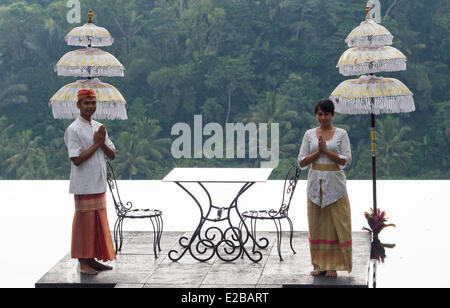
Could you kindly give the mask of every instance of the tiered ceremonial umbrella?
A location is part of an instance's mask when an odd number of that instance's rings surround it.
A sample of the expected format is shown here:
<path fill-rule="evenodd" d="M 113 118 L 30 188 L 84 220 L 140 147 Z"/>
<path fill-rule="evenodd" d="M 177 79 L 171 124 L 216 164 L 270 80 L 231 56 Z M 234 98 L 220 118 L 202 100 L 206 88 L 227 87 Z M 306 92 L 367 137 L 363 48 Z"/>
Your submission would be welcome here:
<path fill-rule="evenodd" d="M 373 210 L 377 213 L 376 182 L 376 154 L 375 131 L 375 114 L 410 112 L 415 110 L 413 94 L 401 81 L 391 78 L 376 77 L 374 73 L 385 71 L 400 71 L 406 69 L 406 58 L 399 50 L 383 45 L 391 45 L 393 37 L 386 28 L 379 25 L 369 17 L 371 7 L 366 7 L 366 20 L 347 37 L 346 42 L 350 48 L 342 56 L 337 65 L 341 74 L 346 76 L 351 75 L 369 74 L 369 76 L 362 76 L 358 79 L 343 81 L 332 93 L 330 98 L 334 103 L 336 112 L 347 114 L 371 114 L 371 133 L 373 200 Z M 376 286 L 376 263 L 374 263 L 374 278 L 373 285 Z"/>
<path fill-rule="evenodd" d="M 355 47 L 376 47 L 388 45 L 392 45 L 393 41 L 393 36 L 384 26 L 377 24 L 373 19 L 367 18 L 357 28 L 353 29 L 346 39 L 345 41 L 350 48 Z"/>
<path fill-rule="evenodd" d="M 342 54 L 337 66 L 341 74 L 345 76 L 359 75 L 367 73 L 388 72 L 406 70 L 406 56 L 396 48 L 388 46 L 384 46 L 380 47 L 357 47 L 351 48 Z"/>
<path fill-rule="evenodd" d="M 99 78 L 91 79 L 94 77 L 105 76 L 109 77 L 124 76 L 124 67 L 113 55 L 100 49 L 92 47 L 110 46 L 114 40 L 106 29 L 96 26 L 92 22 L 93 14 L 91 9 L 88 14 L 89 20 L 84 26 L 73 29 L 66 37 L 67 45 L 79 46 L 83 46 L 87 48 L 72 51 L 67 53 L 59 60 L 54 69 L 59 76 L 85 77 L 88 80 L 79 80 L 75 82 L 64 86 L 50 99 L 50 103 L 54 117 L 58 119 L 66 119 L 77 118 L 79 111 L 76 106 L 77 98 L 78 90 L 91 88 L 96 92 L 97 110 L 93 117 L 96 119 L 127 119 L 126 106 L 126 102 L 124 98 L 116 88 L 108 83 L 103 83 Z"/>
<path fill-rule="evenodd" d="M 390 113 L 411 112 L 415 110 L 413 94 L 401 81 L 391 78 L 376 77 L 374 73 L 382 71 L 400 71 L 406 69 L 406 58 L 403 53 L 392 47 L 382 45 L 385 44 L 392 44 L 393 35 L 384 27 L 379 25 L 369 17 L 370 8 L 366 8 L 367 18 L 358 28 L 354 29 L 346 39 L 349 49 L 342 55 L 337 65 L 341 74 L 346 76 L 351 75 L 370 74 L 366 76 L 362 76 L 358 79 L 343 81 L 332 93 L 330 98 L 334 103 L 336 112 L 347 114 L 371 114 L 371 124 L 373 180 L 373 196 L 374 210 L 377 211 L 376 192 L 375 114 Z"/>
<path fill-rule="evenodd" d="M 64 86 L 56 93 L 55 93 L 51 99 L 53 116 L 57 119 L 72 119 L 78 117 L 79 111 L 76 105 L 78 91 L 82 89 L 93 89 L 96 93 L 97 109 L 94 118 L 99 118 L 112 120 L 115 119 L 127 119 L 125 100 L 121 93 L 113 86 L 107 83 L 103 83 L 97 78 L 93 79 L 87 80 L 79 80 L 75 82 Z"/>
<path fill-rule="evenodd" d="M 357 79 L 347 80 L 341 83 L 331 94 L 331 98 L 334 102 L 336 110 L 340 113 L 349 114 L 379 114 L 388 113 L 411 112 L 415 110 L 413 98 L 413 93 L 399 80 L 392 78 L 377 77 L 373 75 L 364 75 Z"/>
<path fill-rule="evenodd" d="M 54 69 L 59 76 L 90 77 L 102 76 L 113 77 L 119 76 L 124 77 L 124 67 L 112 54 L 97 48 L 92 48 L 88 47 L 88 48 L 72 51 L 67 53 L 59 60 Z"/>
<path fill-rule="evenodd" d="M 99 27 L 92 23 L 93 14 L 88 16 L 89 18 L 88 23 L 80 27 L 77 27 L 73 29 L 66 35 L 65 39 L 69 46 L 90 46 L 95 47 L 110 46 L 113 44 L 114 40 L 109 31 L 104 28 Z"/>

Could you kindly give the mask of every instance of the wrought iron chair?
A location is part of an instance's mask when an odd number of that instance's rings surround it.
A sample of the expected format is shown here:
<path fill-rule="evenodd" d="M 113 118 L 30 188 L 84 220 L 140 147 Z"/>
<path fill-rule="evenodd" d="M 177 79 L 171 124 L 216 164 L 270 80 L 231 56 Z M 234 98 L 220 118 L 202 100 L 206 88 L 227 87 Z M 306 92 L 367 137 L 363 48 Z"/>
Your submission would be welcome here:
<path fill-rule="evenodd" d="M 123 239 L 123 223 L 126 218 L 131 219 L 150 219 L 153 227 L 154 235 L 153 250 L 156 259 L 157 257 L 157 247 L 160 253 L 161 252 L 160 243 L 163 231 L 163 226 L 162 211 L 155 209 L 133 209 L 133 205 L 132 202 L 127 202 L 125 206 L 121 199 L 114 171 L 110 163 L 107 162 L 108 169 L 107 176 L 107 181 L 114 203 L 117 216 L 117 219 L 114 226 L 114 240 L 116 249 L 116 253 L 122 249 Z"/>
<path fill-rule="evenodd" d="M 276 226 L 277 234 L 277 247 L 280 261 L 284 261 L 281 255 L 281 249 L 282 233 L 281 220 L 285 219 L 289 222 L 290 228 L 290 245 L 293 252 L 296 253 L 292 245 L 293 233 L 293 224 L 288 215 L 291 201 L 294 194 L 301 170 L 297 164 L 293 163 L 287 174 L 284 182 L 283 195 L 281 206 L 278 210 L 273 209 L 267 210 L 251 210 L 242 213 L 243 219 L 238 227 L 241 231 L 246 219 L 250 219 L 250 231 L 253 238 L 253 252 L 257 246 L 262 249 L 266 249 L 269 243 L 267 238 L 263 237 L 257 241 L 256 226 L 256 222 L 259 220 L 272 220 Z M 260 244 L 256 241 L 263 242 L 263 244 Z"/>

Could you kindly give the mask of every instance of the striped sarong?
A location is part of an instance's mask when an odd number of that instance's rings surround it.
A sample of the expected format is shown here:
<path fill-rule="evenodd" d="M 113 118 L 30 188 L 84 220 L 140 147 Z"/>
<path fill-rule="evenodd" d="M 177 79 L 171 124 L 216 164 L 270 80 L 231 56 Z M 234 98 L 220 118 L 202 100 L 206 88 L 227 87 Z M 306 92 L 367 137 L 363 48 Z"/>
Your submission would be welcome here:
<path fill-rule="evenodd" d="M 315 204 L 311 200 L 307 199 L 308 209 L 309 237 L 311 260 L 314 270 L 326 271 L 330 270 L 351 272 L 352 268 L 352 249 L 351 214 L 350 205 L 348 195 L 323 208 Z M 321 165 L 316 165 L 315 168 L 321 168 Z M 327 169 L 332 167 L 326 166 Z M 322 191 L 320 191 L 321 196 L 322 198 Z"/>
<path fill-rule="evenodd" d="M 82 212 L 86 212 L 98 210 L 106 209 L 106 193 L 99 193 L 101 194 L 79 195 L 74 195 L 75 205 L 75 211 Z"/>
<path fill-rule="evenodd" d="M 90 259 L 95 258 L 104 261 L 109 261 L 115 259 L 115 252 L 112 240 L 107 216 L 106 201 L 106 193 L 101 194 L 87 195 L 74 195 L 75 205 L 75 211 L 72 228 L 71 257 L 79 259 Z"/>

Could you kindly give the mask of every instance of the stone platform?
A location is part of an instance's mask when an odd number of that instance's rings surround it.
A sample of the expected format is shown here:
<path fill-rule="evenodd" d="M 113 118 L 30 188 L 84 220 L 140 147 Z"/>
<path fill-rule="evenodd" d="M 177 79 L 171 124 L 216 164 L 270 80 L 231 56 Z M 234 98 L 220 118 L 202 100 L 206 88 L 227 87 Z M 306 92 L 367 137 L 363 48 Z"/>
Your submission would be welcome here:
<path fill-rule="evenodd" d="M 59 262 L 34 285 L 38 288 L 61 288 L 65 287 L 76 288 L 87 288 L 91 287 L 104 288 L 237 288 L 267 288 L 330 287 L 367 288 L 369 279 L 368 274 L 370 251 L 370 235 L 366 232 L 353 232 L 353 273 L 338 272 L 338 278 L 314 277 L 308 275 L 312 269 L 310 261 L 308 238 L 307 232 L 295 232 L 293 242 L 296 255 L 290 249 L 288 232 L 283 233 L 282 254 L 284 261 L 280 261 L 276 245 L 276 232 L 258 232 L 258 236 L 266 236 L 270 241 L 268 248 L 260 250 L 263 254 L 263 259 L 257 264 L 245 257 L 232 262 L 224 262 L 216 256 L 206 262 L 198 262 L 187 254 L 178 262 L 171 261 L 167 255 L 170 250 L 175 249 L 179 251 L 180 247 L 178 241 L 181 236 L 189 236 L 193 232 L 164 232 L 161 241 L 161 247 L 162 251 L 156 260 L 153 254 L 153 232 L 125 232 L 124 237 L 124 244 L 116 259 L 109 264 L 115 268 L 111 271 L 102 272 L 95 276 L 86 276 L 79 273 L 78 261 L 71 259 L 69 253 Z"/>

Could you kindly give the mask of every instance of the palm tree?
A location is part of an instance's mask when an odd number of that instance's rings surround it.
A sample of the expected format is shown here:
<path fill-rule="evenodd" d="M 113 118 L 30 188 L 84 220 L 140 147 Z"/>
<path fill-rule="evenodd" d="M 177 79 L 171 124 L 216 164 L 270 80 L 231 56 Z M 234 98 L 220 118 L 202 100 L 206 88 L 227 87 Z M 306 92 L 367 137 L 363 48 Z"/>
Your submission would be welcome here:
<path fill-rule="evenodd" d="M 411 152 L 413 145 L 413 141 L 408 139 L 407 136 L 411 129 L 409 126 L 401 126 L 398 118 L 392 116 L 388 116 L 384 119 L 377 119 L 377 157 L 380 160 L 383 170 L 387 176 L 391 176 L 394 168 L 401 168 L 406 169 L 412 156 Z M 405 174 L 405 172 L 401 172 L 400 174 Z"/>
<path fill-rule="evenodd" d="M 0 91 L 0 109 L 8 105 L 16 104 L 27 103 L 28 101 L 26 94 L 28 90 L 28 86 L 24 84 L 15 84 L 10 80 L 6 80 L 5 84 Z"/>
<path fill-rule="evenodd" d="M 12 130 L 13 125 L 9 125 L 8 121 L 7 123 L 7 118 L 3 116 L 4 117 L 0 117 L 0 162 L 3 162 L 10 156 L 12 143 L 11 143 L 9 139 L 11 128 Z M 5 178 L 5 176 L 6 168 L 4 163 L 0 164 L 0 177 L 1 179 Z"/>
<path fill-rule="evenodd" d="M 45 151 L 39 145 L 41 137 L 32 138 L 32 130 L 24 130 L 12 139 L 14 142 L 14 154 L 5 160 L 5 164 L 7 165 L 6 173 L 10 178 L 19 179 L 35 179 L 44 178 L 48 173 Z"/>
<path fill-rule="evenodd" d="M 297 112 L 293 110 L 290 110 L 289 105 L 285 96 L 272 92 L 267 92 L 264 102 L 256 105 L 250 106 L 250 116 L 242 120 L 246 123 L 255 123 L 258 128 L 258 134 L 267 134 L 268 137 L 270 132 L 262 131 L 259 126 L 260 123 L 267 123 L 268 130 L 270 130 L 271 124 L 279 123 L 280 135 L 278 140 L 274 140 L 274 142 L 278 142 L 281 157 L 285 157 L 287 158 L 295 156 L 297 149 L 296 141 L 298 134 L 298 130 L 293 127 L 293 123 L 298 116 Z M 270 138 L 275 138 L 278 136 L 270 136 Z"/>
<path fill-rule="evenodd" d="M 160 162 L 164 157 L 168 157 L 170 150 L 171 138 L 160 138 L 159 136 L 163 130 L 159 124 L 159 120 L 154 119 L 150 119 L 146 117 L 143 117 L 134 121 L 135 131 L 135 135 L 139 138 L 139 142 L 137 146 L 137 150 L 138 152 L 146 155 L 151 161 Z"/>
<path fill-rule="evenodd" d="M 229 123 L 232 103 L 232 97 L 235 91 L 239 89 L 246 93 L 251 93 L 252 89 L 250 82 L 255 77 L 251 63 L 251 55 L 243 55 L 238 58 L 233 58 L 229 56 L 221 58 L 219 58 L 219 64 L 214 69 L 211 74 L 206 74 L 206 84 L 213 89 L 218 89 L 226 93 L 227 99 L 227 115 L 224 123 Z"/>
<path fill-rule="evenodd" d="M 118 174 L 121 178 L 125 177 L 129 180 L 138 175 L 151 175 L 151 167 L 155 166 L 150 162 L 142 155 L 137 152 L 136 146 L 138 142 L 138 138 L 130 132 L 124 132 L 119 135 L 117 143 L 118 154 L 116 163 Z"/>
<path fill-rule="evenodd" d="M 117 158 L 117 167 L 119 175 L 125 176 L 129 179 L 136 177 L 150 177 L 155 169 L 159 167 L 163 161 L 163 157 L 169 157 L 170 153 L 170 148 L 171 138 L 158 138 L 162 130 L 157 120 L 144 117 L 133 121 L 134 130 L 132 133 L 128 132 L 124 132 L 119 135 L 117 146 L 118 153 Z"/>
<path fill-rule="evenodd" d="M 44 133 L 41 134 L 42 138 L 46 141 L 45 150 L 46 153 L 51 153 L 51 158 L 48 162 L 49 172 L 50 170 L 49 178 L 54 180 L 59 179 L 63 180 L 68 178 L 70 170 L 70 160 L 68 156 L 67 148 L 64 141 L 64 133 L 66 126 L 60 120 L 54 124 L 47 126 Z"/>

